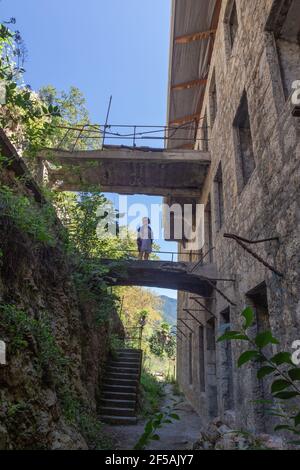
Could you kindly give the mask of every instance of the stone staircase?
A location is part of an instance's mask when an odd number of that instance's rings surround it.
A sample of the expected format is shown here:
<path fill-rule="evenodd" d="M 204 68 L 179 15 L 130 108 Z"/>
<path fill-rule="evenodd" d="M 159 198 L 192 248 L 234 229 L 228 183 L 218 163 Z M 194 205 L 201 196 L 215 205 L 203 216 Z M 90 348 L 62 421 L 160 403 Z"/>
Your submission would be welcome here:
<path fill-rule="evenodd" d="M 142 357 L 142 351 L 135 349 L 121 349 L 117 351 L 117 357 L 111 359 L 108 364 L 106 371 L 106 376 L 104 381 L 103 392 L 101 403 L 100 416 L 102 421 L 111 424 L 137 424 L 136 412 L 138 393 L 138 388 L 140 377 Z"/>

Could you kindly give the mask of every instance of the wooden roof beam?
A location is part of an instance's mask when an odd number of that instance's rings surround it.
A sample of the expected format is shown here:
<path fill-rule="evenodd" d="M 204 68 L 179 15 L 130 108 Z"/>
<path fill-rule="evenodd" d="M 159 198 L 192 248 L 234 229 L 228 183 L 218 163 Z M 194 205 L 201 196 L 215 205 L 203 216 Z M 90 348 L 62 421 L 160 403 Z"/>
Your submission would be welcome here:
<path fill-rule="evenodd" d="M 192 115 L 188 115 L 181 118 L 178 118 L 174 120 L 169 122 L 169 126 L 176 125 L 181 125 L 187 123 L 192 122 L 196 120 L 198 121 L 199 119 L 199 114 L 194 114 Z"/>
<path fill-rule="evenodd" d="M 211 29 L 211 30 L 200 32 L 179 36 L 175 39 L 175 44 L 188 44 L 188 43 L 200 40 L 206 39 L 213 35 L 215 35 L 216 31 L 216 29 Z"/>
<path fill-rule="evenodd" d="M 176 85 L 172 85 L 171 88 L 172 91 L 178 91 L 188 89 L 199 86 L 204 85 L 207 83 L 207 79 L 195 79 L 197 80 L 193 80 L 182 83 Z"/>
<path fill-rule="evenodd" d="M 176 149 L 189 150 L 194 150 L 195 148 L 195 144 L 193 140 L 194 139 L 191 139 L 192 143 L 188 143 L 181 145 L 177 147 L 176 148 Z"/>

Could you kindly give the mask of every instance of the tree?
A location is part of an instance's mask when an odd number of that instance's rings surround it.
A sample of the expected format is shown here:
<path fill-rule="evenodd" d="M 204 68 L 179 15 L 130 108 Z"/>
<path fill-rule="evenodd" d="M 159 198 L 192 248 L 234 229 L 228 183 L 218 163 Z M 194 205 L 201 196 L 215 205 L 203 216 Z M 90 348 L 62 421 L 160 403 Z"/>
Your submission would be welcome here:
<path fill-rule="evenodd" d="M 136 327 L 138 324 L 141 316 L 141 312 L 147 311 L 147 322 L 145 330 L 147 335 L 154 327 L 162 321 L 162 316 L 160 312 L 161 301 L 159 297 L 149 290 L 140 287 L 130 286 L 125 287 L 116 287 L 115 290 L 117 294 L 122 300 L 122 308 L 121 317 L 126 328 Z"/>
<path fill-rule="evenodd" d="M 81 91 L 76 87 L 72 86 L 68 92 L 64 91 L 60 92 L 52 85 L 48 85 L 39 89 L 39 96 L 42 102 L 49 106 L 60 109 L 60 115 L 52 119 L 53 132 L 49 136 L 47 143 L 47 147 L 54 148 L 58 147 L 67 150 L 71 150 L 75 148 L 78 150 L 91 150 L 101 148 L 102 142 L 102 135 L 99 127 L 92 125 L 86 103 L 86 100 Z"/>
<path fill-rule="evenodd" d="M 5 101 L 0 110 L 0 125 L 7 133 L 20 152 L 27 151 L 27 155 L 33 153 L 38 147 L 42 145 L 51 132 L 51 122 L 53 118 L 59 116 L 59 109 L 55 106 L 47 106 L 41 101 L 36 93 L 32 91 L 30 87 L 24 84 L 23 77 L 24 71 L 23 67 L 26 54 L 25 47 L 19 31 L 13 31 L 4 24 L 0 24 L 0 79 L 5 85 Z"/>
<path fill-rule="evenodd" d="M 99 127 L 92 126 L 84 97 L 80 90 L 72 86 L 68 92 L 59 92 L 51 85 L 42 88 L 38 93 L 32 90 L 30 86 L 24 83 L 24 64 L 27 53 L 26 48 L 19 31 L 13 31 L 3 22 L 0 26 L 0 81 L 5 84 L 5 101 L 0 110 L 0 125 L 4 129 L 19 151 L 26 157 L 35 156 L 40 148 L 54 147 L 61 146 L 65 149 L 70 150 L 76 146 L 77 149 L 96 149 L 102 146 L 102 135 Z M 15 19 L 11 19 L 10 24 L 15 24 Z"/>
<path fill-rule="evenodd" d="M 174 359 L 176 352 L 176 341 L 174 336 L 171 332 L 171 328 L 169 324 L 165 323 L 161 323 L 160 327 L 153 333 L 149 340 L 150 347 L 150 351 L 155 355 L 161 358 L 165 356 L 169 359 Z"/>

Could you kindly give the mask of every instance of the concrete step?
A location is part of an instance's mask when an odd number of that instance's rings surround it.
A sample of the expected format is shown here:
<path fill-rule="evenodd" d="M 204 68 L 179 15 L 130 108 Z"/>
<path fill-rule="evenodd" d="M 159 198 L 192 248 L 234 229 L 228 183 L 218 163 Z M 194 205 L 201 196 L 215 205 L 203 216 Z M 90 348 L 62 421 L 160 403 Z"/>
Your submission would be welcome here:
<path fill-rule="evenodd" d="M 141 358 L 141 355 L 138 353 L 118 353 L 117 352 L 116 357 L 129 357 L 129 359 L 135 358 L 138 362 Z"/>
<path fill-rule="evenodd" d="M 135 415 L 136 411 L 138 384 L 140 376 L 142 351 L 126 348 L 118 350 L 116 356 L 107 364 L 106 373 L 103 389 L 103 395 L 101 401 L 101 417 L 102 421 L 112 424 L 123 424 L 125 425 L 138 423 Z"/>
<path fill-rule="evenodd" d="M 118 416 L 131 417 L 135 417 L 135 409 L 129 408 L 122 408 L 106 407 L 102 407 L 101 410 L 101 414 L 105 415 L 106 416 Z"/>
<path fill-rule="evenodd" d="M 136 387 L 138 382 L 137 378 L 135 379 L 123 379 L 107 377 L 105 379 L 105 385 L 109 385 L 132 386 Z"/>
<path fill-rule="evenodd" d="M 114 367 L 108 366 L 106 370 L 108 374 L 113 373 L 131 374 L 139 374 L 139 368 L 130 368 L 118 367 Z"/>
<path fill-rule="evenodd" d="M 132 393 L 126 392 L 104 390 L 103 393 L 103 397 L 106 401 L 106 399 L 117 400 L 136 401 L 136 393 Z"/>
<path fill-rule="evenodd" d="M 106 423 L 120 425 L 136 425 L 137 423 L 137 418 L 135 417 L 114 416 L 105 415 L 100 415 L 101 422 L 102 421 Z"/>
<path fill-rule="evenodd" d="M 139 373 L 136 371 L 132 371 L 131 373 L 115 372 L 109 372 L 106 374 L 106 378 L 115 379 L 123 379 L 138 380 L 139 378 Z"/>
<path fill-rule="evenodd" d="M 117 356 L 112 360 L 119 362 L 119 361 L 124 362 L 130 362 L 141 363 L 140 358 L 135 356 L 127 356 L 119 355 L 121 356 Z"/>
<path fill-rule="evenodd" d="M 131 362 L 119 360 L 116 360 L 109 363 L 110 368 L 111 367 L 131 368 L 134 368 L 139 369 L 140 367 L 140 363 L 138 362 Z"/>
<path fill-rule="evenodd" d="M 127 393 L 136 394 L 137 387 L 135 386 L 116 385 L 108 384 L 104 384 L 104 390 L 108 392 L 114 392 Z"/>
<path fill-rule="evenodd" d="M 116 349 L 116 352 L 119 353 L 130 353 L 141 354 L 141 350 L 137 349 L 123 348 L 125 349 Z"/>
<path fill-rule="evenodd" d="M 130 356 L 117 356 L 116 359 L 113 360 L 113 362 L 122 362 L 133 363 L 140 364 L 140 361 L 138 357 Z"/>
<path fill-rule="evenodd" d="M 120 408 L 135 409 L 136 404 L 135 400 L 118 399 L 106 398 L 108 399 L 103 398 L 101 401 L 101 406 L 111 408 Z"/>

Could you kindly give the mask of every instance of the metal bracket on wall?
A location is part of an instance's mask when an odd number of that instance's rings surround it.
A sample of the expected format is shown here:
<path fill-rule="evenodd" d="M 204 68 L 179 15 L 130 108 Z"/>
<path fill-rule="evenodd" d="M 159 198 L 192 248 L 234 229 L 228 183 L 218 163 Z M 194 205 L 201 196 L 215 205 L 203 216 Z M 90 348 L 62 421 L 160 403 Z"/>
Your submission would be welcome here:
<path fill-rule="evenodd" d="M 205 326 L 202 322 L 193 315 L 189 309 L 183 309 L 183 311 L 187 312 L 194 320 L 202 326 Z"/>
<path fill-rule="evenodd" d="M 181 321 L 183 325 L 187 328 L 188 328 L 188 331 L 189 329 L 192 334 L 193 332 L 192 328 L 191 328 L 187 325 L 183 319 L 179 318 L 178 321 Z"/>
<path fill-rule="evenodd" d="M 181 342 L 182 340 L 182 339 L 177 333 L 173 333 L 173 337 L 174 336 L 180 340 Z"/>
<path fill-rule="evenodd" d="M 236 305 L 233 301 L 231 301 L 229 297 L 224 294 L 220 289 L 216 287 L 215 283 L 210 281 L 210 280 L 206 278 L 206 280 L 216 292 L 218 292 L 220 296 L 221 296 L 229 303 L 233 306 L 237 306 Z M 233 282 L 235 282 L 234 280 Z"/>
<path fill-rule="evenodd" d="M 190 298 L 193 300 L 197 303 L 206 311 L 212 316 L 217 319 L 217 316 L 209 309 L 196 298 Z"/>
<path fill-rule="evenodd" d="M 279 241 L 279 237 L 275 237 L 264 239 L 254 241 L 246 239 L 234 234 L 225 233 L 223 238 L 227 238 L 235 240 L 244 250 L 253 256 L 253 257 L 267 268 L 277 275 L 281 277 L 284 277 L 282 273 L 280 272 L 274 267 L 267 262 L 260 256 L 251 250 L 246 244 L 257 244 L 266 242 L 271 241 Z"/>
<path fill-rule="evenodd" d="M 197 263 L 193 266 L 191 270 L 188 271 L 192 274 L 195 270 L 196 270 L 199 265 L 203 264 L 204 259 L 214 250 L 215 250 L 215 247 L 213 247 L 205 253 Z"/>
<path fill-rule="evenodd" d="M 181 329 L 177 327 L 177 331 L 178 331 L 186 338 L 187 338 L 185 334 L 181 331 Z"/>

